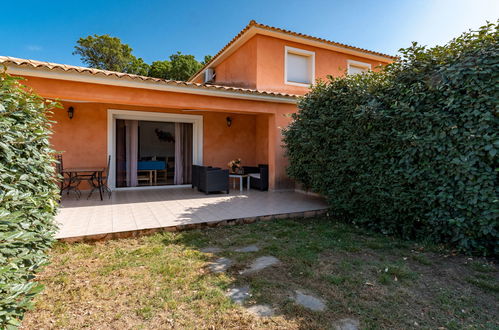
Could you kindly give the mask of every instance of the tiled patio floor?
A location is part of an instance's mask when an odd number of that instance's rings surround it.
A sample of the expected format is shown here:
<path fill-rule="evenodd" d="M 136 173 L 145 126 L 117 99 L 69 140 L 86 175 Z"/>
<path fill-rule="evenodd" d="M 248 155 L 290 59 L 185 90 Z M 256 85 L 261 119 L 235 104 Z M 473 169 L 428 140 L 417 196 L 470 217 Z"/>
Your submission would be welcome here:
<path fill-rule="evenodd" d="M 264 192 L 253 190 L 241 192 L 232 190 L 230 194 L 214 194 L 206 195 L 190 188 L 167 188 L 163 189 L 115 191 L 109 200 L 106 196 L 102 202 L 96 193 L 88 201 L 85 192 L 79 200 L 72 196 L 64 196 L 56 221 L 61 225 L 56 237 L 61 239 L 90 237 L 105 234 L 136 231 L 159 228 L 194 224 L 218 222 L 225 220 L 240 219 L 321 210 L 327 208 L 324 200 L 320 198 L 295 192 Z"/>

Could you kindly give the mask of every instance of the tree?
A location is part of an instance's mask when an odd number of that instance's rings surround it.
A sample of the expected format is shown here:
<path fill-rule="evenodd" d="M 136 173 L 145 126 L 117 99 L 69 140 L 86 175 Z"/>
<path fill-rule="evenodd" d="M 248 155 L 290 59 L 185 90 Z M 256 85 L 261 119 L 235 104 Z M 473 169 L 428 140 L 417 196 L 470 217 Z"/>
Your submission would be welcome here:
<path fill-rule="evenodd" d="M 203 65 L 205 65 L 214 58 L 213 57 L 212 55 L 206 55 L 205 54 L 204 59 L 201 63 Z"/>
<path fill-rule="evenodd" d="M 142 75 L 147 75 L 150 66 L 144 62 L 141 58 L 136 58 L 132 53 L 133 49 L 128 44 L 123 44 L 119 38 L 108 35 L 98 35 L 97 34 L 84 38 L 80 38 L 77 42 L 73 55 L 80 55 L 83 62 L 92 68 Z"/>
<path fill-rule="evenodd" d="M 172 54 L 169 58 L 171 60 L 161 61 L 156 61 L 151 64 L 148 76 L 166 79 L 177 80 L 186 80 L 198 71 L 204 65 L 212 58 L 210 55 L 206 55 L 203 62 L 198 62 L 193 55 L 182 54 L 181 52 L 177 52 L 176 54 Z"/>
<path fill-rule="evenodd" d="M 151 65 L 147 76 L 159 78 L 168 79 L 171 68 L 171 63 L 167 60 L 163 61 L 154 61 Z"/>
<path fill-rule="evenodd" d="M 147 76 L 150 70 L 150 65 L 144 62 L 142 58 L 133 58 L 131 62 L 129 64 L 126 70 L 126 73 L 141 75 L 143 76 Z"/>
<path fill-rule="evenodd" d="M 136 58 L 132 53 L 133 49 L 128 44 L 123 44 L 119 38 L 108 35 L 95 35 L 78 39 L 73 55 L 80 55 L 82 62 L 92 68 L 128 73 L 165 79 L 185 81 L 212 59 L 212 55 L 205 55 L 203 62 L 198 62 L 193 55 L 183 54 L 179 51 L 169 57 L 169 60 L 159 61 L 155 61 L 150 65 L 144 62 L 142 58 Z"/>
<path fill-rule="evenodd" d="M 171 67 L 169 73 L 168 79 L 179 80 L 186 80 L 199 70 L 203 65 L 195 59 L 194 55 L 190 55 L 182 54 L 180 51 L 170 56 L 170 61 Z"/>

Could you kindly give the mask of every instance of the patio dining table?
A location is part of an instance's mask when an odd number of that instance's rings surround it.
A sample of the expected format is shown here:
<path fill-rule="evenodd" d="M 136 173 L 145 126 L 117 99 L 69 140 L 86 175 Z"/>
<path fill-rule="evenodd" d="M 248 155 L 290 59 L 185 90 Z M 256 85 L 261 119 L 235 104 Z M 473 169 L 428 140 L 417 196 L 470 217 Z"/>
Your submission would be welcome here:
<path fill-rule="evenodd" d="M 99 190 L 100 198 L 103 201 L 103 173 L 107 170 L 103 167 L 80 167 L 76 168 L 67 168 L 63 169 L 62 173 L 68 175 L 69 181 L 68 187 L 72 184 L 72 180 L 76 180 L 78 178 L 90 179 L 95 178 L 97 181 L 97 187 L 95 187 Z"/>

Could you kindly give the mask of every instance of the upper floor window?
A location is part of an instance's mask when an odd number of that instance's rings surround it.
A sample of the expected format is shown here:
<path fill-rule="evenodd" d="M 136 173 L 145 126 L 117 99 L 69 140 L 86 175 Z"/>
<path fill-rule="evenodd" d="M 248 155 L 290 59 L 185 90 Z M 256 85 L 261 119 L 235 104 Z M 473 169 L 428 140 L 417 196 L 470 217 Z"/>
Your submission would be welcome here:
<path fill-rule="evenodd" d="M 361 73 L 369 71 L 371 68 L 371 64 L 357 61 L 352 60 L 348 60 L 348 75 L 360 74 Z"/>
<path fill-rule="evenodd" d="M 286 46 L 285 49 L 285 83 L 287 84 L 307 87 L 314 82 L 315 74 L 315 53 L 310 51 L 295 48 Z"/>

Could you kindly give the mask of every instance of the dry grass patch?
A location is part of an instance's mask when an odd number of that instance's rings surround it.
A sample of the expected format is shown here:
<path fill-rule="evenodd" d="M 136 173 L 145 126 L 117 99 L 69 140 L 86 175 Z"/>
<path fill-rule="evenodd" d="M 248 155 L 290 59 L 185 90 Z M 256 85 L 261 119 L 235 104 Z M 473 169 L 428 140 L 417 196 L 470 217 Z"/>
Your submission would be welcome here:
<path fill-rule="evenodd" d="M 23 324 L 27 328 L 237 328 L 325 329 L 341 318 L 359 319 L 362 328 L 411 328 L 415 327 L 456 329 L 463 328 L 497 328 L 499 270 L 492 261 L 451 255 L 445 250 L 365 232 L 326 218 L 312 220 L 290 219 L 221 228 L 157 234 L 153 236 L 91 244 L 59 244 L 52 250 L 52 263 L 38 278 L 46 285 L 45 291 L 36 300 L 36 309 L 27 314 Z M 249 285 L 252 295 L 246 304 L 268 304 L 278 312 L 273 318 L 259 318 L 246 313 L 244 308 L 233 304 L 224 294 L 229 287 Z M 296 305 L 290 298 L 294 290 L 302 290 L 325 300 L 328 307 L 327 312 L 313 312 Z M 276 256 L 282 263 L 244 277 L 238 273 L 256 258 L 265 255 Z M 209 274 L 206 265 L 218 257 L 230 258 L 235 262 L 226 274 Z M 234 247 L 257 244 L 261 250 L 251 253 L 233 252 Z M 218 246 L 224 251 L 216 254 L 200 253 L 200 249 L 208 246 Z"/>
<path fill-rule="evenodd" d="M 68 328 L 72 329 L 89 328 L 209 328 L 267 327 L 269 321 L 254 318 L 232 304 L 224 295 L 224 291 L 233 280 L 232 276 L 224 274 L 216 275 L 207 272 L 206 267 L 209 256 L 198 251 L 179 244 L 165 244 L 162 234 L 138 239 L 119 240 L 93 244 L 59 244 L 52 250 L 52 262 L 39 277 L 40 281 L 46 285 L 45 291 L 36 299 L 36 309 L 27 315 L 23 323 L 23 327 L 32 329 L 49 328 Z M 286 320 L 281 320 L 281 324 L 287 324 Z"/>

